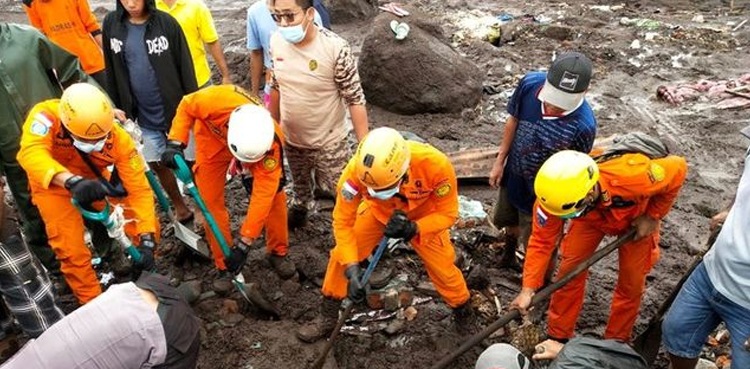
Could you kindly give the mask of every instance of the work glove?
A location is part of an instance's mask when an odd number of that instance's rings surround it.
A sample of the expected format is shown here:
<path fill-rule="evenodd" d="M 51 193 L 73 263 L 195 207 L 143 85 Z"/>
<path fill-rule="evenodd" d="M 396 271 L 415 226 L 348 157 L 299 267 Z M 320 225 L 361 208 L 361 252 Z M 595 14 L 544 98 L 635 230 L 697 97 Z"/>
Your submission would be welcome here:
<path fill-rule="evenodd" d="M 105 199 L 108 194 L 106 187 L 98 180 L 86 179 L 80 176 L 73 176 L 66 180 L 63 186 L 70 191 L 74 200 L 76 200 L 82 207 L 87 207 L 93 202 Z"/>
<path fill-rule="evenodd" d="M 184 160 L 184 146 L 181 142 L 173 140 L 169 140 L 166 145 L 165 151 L 162 153 L 161 160 L 162 164 L 172 169 L 177 169 L 177 164 L 175 158 L 177 156 L 181 156 Z"/>
<path fill-rule="evenodd" d="M 362 284 L 360 279 L 361 279 L 363 272 L 357 264 L 350 266 L 346 269 L 345 274 L 348 279 L 348 297 L 352 302 L 356 303 L 360 303 L 364 301 L 366 297 L 367 291 L 367 284 Z"/>
<path fill-rule="evenodd" d="M 408 219 L 406 213 L 401 210 L 396 210 L 390 218 L 385 228 L 384 235 L 390 238 L 397 238 L 403 239 L 404 242 L 408 242 L 418 233 L 418 228 L 416 223 Z"/>
<path fill-rule="evenodd" d="M 239 274 L 247 259 L 248 250 L 250 246 L 239 240 L 234 248 L 232 248 L 229 255 L 224 259 L 227 269 L 234 275 Z"/>
<path fill-rule="evenodd" d="M 140 240 L 140 244 L 138 250 L 141 255 L 140 261 L 135 262 L 134 266 L 141 271 L 151 271 L 155 270 L 155 263 L 153 253 L 155 246 L 155 239 L 153 234 L 149 233 L 141 235 Z"/>

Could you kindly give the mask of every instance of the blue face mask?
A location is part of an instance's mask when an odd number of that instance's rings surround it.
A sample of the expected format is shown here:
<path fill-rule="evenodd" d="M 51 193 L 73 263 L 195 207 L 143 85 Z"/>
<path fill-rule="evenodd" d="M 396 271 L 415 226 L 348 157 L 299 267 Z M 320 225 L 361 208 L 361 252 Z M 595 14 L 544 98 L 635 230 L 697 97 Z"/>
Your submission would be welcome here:
<path fill-rule="evenodd" d="M 283 38 L 288 42 L 294 44 L 301 42 L 304 38 L 307 31 L 307 27 L 303 27 L 301 22 L 301 24 L 293 26 L 278 27 L 278 30 Z M 307 26 L 309 27 L 309 22 Z"/>
<path fill-rule="evenodd" d="M 77 149 L 85 153 L 98 152 L 102 151 L 106 142 L 106 138 L 99 140 L 95 143 L 90 143 L 79 141 L 74 139 L 73 144 Z"/>
<path fill-rule="evenodd" d="M 381 200 L 387 200 L 399 193 L 400 188 L 401 187 L 397 185 L 392 188 L 379 191 L 374 190 L 368 187 L 367 189 L 369 194 L 374 198 Z"/>

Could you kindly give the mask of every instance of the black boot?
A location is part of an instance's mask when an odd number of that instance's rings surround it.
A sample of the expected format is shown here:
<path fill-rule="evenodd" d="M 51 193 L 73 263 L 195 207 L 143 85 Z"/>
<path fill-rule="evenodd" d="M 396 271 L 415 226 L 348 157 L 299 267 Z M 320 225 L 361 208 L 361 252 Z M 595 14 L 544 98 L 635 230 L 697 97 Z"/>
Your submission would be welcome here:
<path fill-rule="evenodd" d="M 308 210 L 306 206 L 302 205 L 292 205 L 289 210 L 288 217 L 288 229 L 293 230 L 299 228 L 304 227 L 307 221 Z"/>
<path fill-rule="evenodd" d="M 519 273 L 522 273 L 523 269 L 521 264 L 520 264 L 516 255 L 516 251 L 518 246 L 518 241 L 516 237 L 510 235 L 506 235 L 505 240 L 505 245 L 502 256 L 500 262 L 500 266 L 504 268 L 513 270 Z"/>
<path fill-rule="evenodd" d="M 300 328 L 297 332 L 297 337 L 302 341 L 308 343 L 313 343 L 321 339 L 330 336 L 336 326 L 339 315 L 339 309 L 341 302 L 330 298 L 324 297 L 320 309 L 320 315 Z"/>
<path fill-rule="evenodd" d="M 471 304 L 470 300 L 462 305 L 453 309 L 453 322 L 457 332 L 463 335 L 473 334 L 479 331 L 477 316 Z"/>

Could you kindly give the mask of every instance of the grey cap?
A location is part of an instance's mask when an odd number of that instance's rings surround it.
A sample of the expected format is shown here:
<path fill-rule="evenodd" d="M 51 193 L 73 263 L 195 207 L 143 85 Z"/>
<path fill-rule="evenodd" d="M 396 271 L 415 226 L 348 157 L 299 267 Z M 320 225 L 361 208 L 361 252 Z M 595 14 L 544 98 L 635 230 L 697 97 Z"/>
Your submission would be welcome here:
<path fill-rule="evenodd" d="M 539 99 L 566 111 L 571 111 L 576 109 L 582 104 L 586 90 L 588 89 L 592 77 L 593 69 L 592 62 L 583 54 L 576 52 L 569 52 L 560 55 L 552 64 L 547 74 L 545 83 L 539 94 Z"/>
<path fill-rule="evenodd" d="M 527 359 L 518 349 L 508 344 L 501 343 L 497 344 L 494 344 L 487 348 L 479 357 L 475 365 L 475 369 L 528 369 L 530 365 L 529 359 Z"/>

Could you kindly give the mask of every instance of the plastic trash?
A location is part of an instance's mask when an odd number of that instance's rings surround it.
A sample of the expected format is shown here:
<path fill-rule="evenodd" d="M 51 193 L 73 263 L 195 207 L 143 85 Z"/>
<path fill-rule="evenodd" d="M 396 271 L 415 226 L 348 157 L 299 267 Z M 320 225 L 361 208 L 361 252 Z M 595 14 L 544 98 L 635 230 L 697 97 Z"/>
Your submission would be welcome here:
<path fill-rule="evenodd" d="M 655 30 L 661 27 L 662 24 L 659 21 L 647 18 L 634 18 L 622 17 L 619 24 L 630 26 L 635 26 L 635 27 L 647 30 Z"/>
<path fill-rule="evenodd" d="M 459 195 L 459 217 L 462 219 L 469 219 L 471 218 L 483 220 L 487 217 L 487 213 L 484 210 L 481 202 L 474 200 L 468 198 L 462 195 Z"/>
<path fill-rule="evenodd" d="M 514 20 L 515 17 L 511 14 L 506 12 L 501 12 L 500 14 L 496 16 L 496 18 L 499 24 L 505 24 L 510 22 Z"/>

